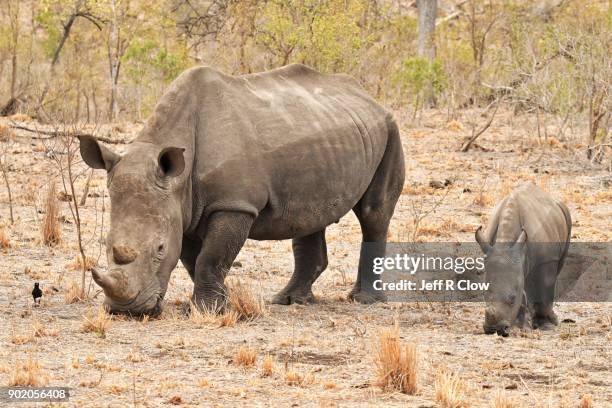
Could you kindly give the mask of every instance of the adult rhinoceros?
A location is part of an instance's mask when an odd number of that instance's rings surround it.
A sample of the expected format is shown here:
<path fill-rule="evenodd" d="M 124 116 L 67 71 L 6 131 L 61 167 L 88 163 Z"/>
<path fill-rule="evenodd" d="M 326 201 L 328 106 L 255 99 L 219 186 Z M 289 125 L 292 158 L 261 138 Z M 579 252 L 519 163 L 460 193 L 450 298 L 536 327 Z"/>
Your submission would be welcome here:
<path fill-rule="evenodd" d="M 272 299 L 275 304 L 312 301 L 311 285 L 327 266 L 325 228 L 352 209 L 360 222 L 364 241 L 378 243 L 373 251 L 362 249 L 357 281 L 349 296 L 360 302 L 380 301 L 380 295 L 372 290 L 371 257 L 380 256 L 384 250 L 389 223 L 404 182 L 404 161 L 398 128 L 391 115 L 365 92 L 356 81 L 345 75 L 324 75 L 302 65 L 290 65 L 272 71 L 233 77 L 207 67 L 192 68 L 180 75 L 161 99 L 140 133 L 121 157 L 91 137 L 80 137 L 80 149 L 83 160 L 91 167 L 106 170 L 111 203 L 111 224 L 107 242 L 108 270 L 93 272 L 93 278 L 106 292 L 105 304 L 113 311 L 136 314 L 157 314 L 166 291 L 170 275 L 180 258 L 194 283 L 192 301 L 200 307 L 223 303 L 225 291 L 224 278 L 247 238 L 262 240 L 293 239 L 295 270 L 288 285 Z"/>

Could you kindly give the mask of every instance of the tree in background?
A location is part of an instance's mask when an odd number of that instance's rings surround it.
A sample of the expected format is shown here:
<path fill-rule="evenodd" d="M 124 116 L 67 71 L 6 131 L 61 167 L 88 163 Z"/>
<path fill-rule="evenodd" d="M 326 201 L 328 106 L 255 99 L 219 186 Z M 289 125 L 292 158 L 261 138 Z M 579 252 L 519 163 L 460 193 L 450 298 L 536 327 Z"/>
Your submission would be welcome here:
<path fill-rule="evenodd" d="M 417 0 L 418 18 L 418 30 L 417 53 L 419 57 L 425 60 L 428 64 L 432 65 L 432 70 L 435 62 L 436 55 L 435 38 L 435 32 L 437 9 L 437 0 Z M 433 79 L 424 87 L 424 104 L 428 106 L 435 106 L 436 102 Z"/>

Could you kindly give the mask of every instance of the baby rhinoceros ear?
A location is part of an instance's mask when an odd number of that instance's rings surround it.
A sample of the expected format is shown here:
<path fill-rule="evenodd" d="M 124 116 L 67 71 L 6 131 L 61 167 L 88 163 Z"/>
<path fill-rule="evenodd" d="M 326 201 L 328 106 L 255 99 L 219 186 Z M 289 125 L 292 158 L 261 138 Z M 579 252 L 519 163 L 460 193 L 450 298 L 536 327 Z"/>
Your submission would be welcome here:
<path fill-rule="evenodd" d="M 111 170 L 120 159 L 119 155 L 98 142 L 96 138 L 92 136 L 84 135 L 86 136 L 79 136 L 80 144 L 80 150 L 81 156 L 86 164 L 92 168 L 97 169 L 104 169 L 109 173 Z"/>
<path fill-rule="evenodd" d="M 185 149 L 177 147 L 165 147 L 160 153 L 158 158 L 158 162 L 159 168 L 163 177 L 176 177 L 182 174 L 184 170 L 185 166 L 184 153 Z"/>

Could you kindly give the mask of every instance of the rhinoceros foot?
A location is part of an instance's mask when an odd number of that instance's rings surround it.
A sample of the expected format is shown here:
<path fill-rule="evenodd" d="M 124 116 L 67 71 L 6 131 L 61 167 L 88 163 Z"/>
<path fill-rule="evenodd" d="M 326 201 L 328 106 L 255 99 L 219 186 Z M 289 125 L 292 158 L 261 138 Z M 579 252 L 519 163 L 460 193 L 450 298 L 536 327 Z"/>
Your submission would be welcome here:
<path fill-rule="evenodd" d="M 533 322 L 533 328 L 535 329 L 546 330 L 551 330 L 555 328 L 558 324 L 558 320 L 556 316 L 551 316 L 539 317 L 534 317 Z"/>
<path fill-rule="evenodd" d="M 301 304 L 305 304 L 314 303 L 316 300 L 311 290 L 311 289 L 306 290 L 294 289 L 283 289 L 272 298 L 271 303 L 276 304 L 285 305 L 289 305 L 294 303 Z"/>
<path fill-rule="evenodd" d="M 363 304 L 371 304 L 379 302 L 384 302 L 387 300 L 385 295 L 383 293 L 376 291 L 368 291 L 357 288 L 353 288 L 353 289 L 348 295 L 348 299 Z"/>

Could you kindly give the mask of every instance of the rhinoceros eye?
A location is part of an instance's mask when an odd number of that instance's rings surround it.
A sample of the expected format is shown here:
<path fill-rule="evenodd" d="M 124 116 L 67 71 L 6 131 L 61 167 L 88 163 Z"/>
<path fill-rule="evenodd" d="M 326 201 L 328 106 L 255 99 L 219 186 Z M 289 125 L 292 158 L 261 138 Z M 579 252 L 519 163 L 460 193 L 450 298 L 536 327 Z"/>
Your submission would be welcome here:
<path fill-rule="evenodd" d="M 158 246 L 157 251 L 160 255 L 161 254 L 164 252 L 165 248 L 165 244 L 164 242 L 160 242 Z"/>
<path fill-rule="evenodd" d="M 512 294 L 511 294 L 507 296 L 507 300 L 506 300 L 508 304 L 513 305 L 515 303 L 516 299 L 516 295 Z"/>

